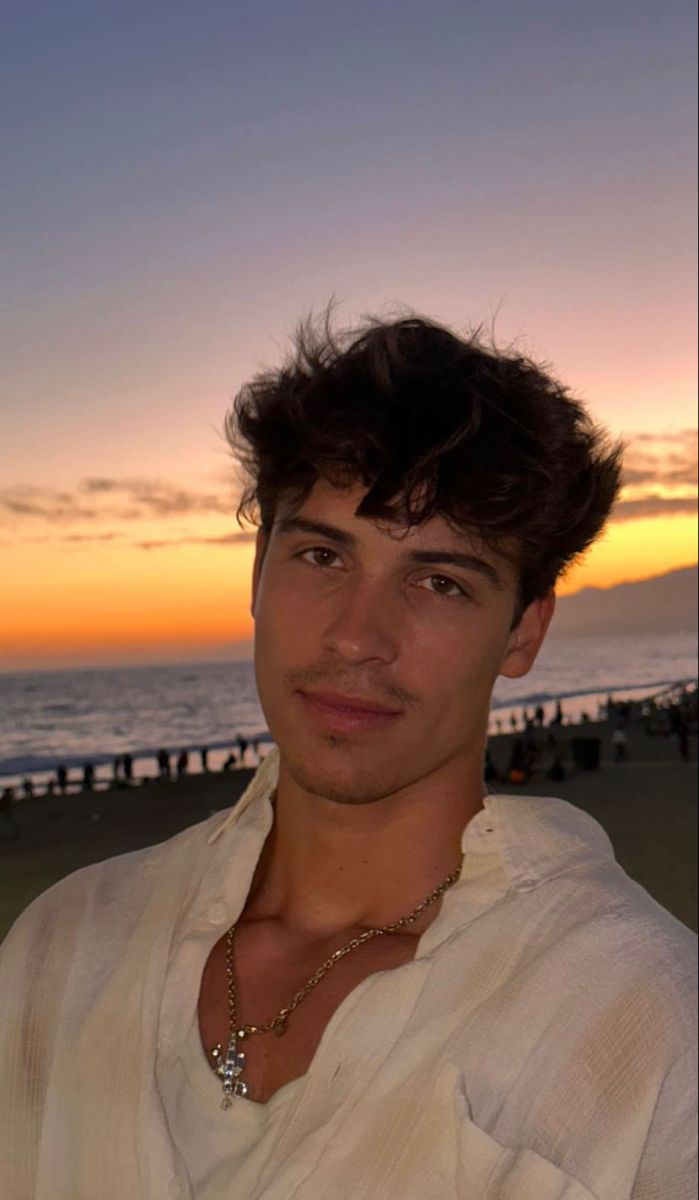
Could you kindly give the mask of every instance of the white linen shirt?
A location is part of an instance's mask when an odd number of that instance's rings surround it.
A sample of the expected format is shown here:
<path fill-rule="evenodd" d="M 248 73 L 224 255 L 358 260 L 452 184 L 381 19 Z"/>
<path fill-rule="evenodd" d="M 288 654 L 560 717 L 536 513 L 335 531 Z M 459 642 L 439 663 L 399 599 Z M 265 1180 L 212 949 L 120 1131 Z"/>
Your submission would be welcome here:
<path fill-rule="evenodd" d="M 461 878 L 445 895 L 438 917 L 420 938 L 414 961 L 367 977 L 334 1012 L 307 1073 L 262 1106 L 238 1097 L 226 1115 L 218 1108 L 219 1084 L 212 1072 L 212 1110 L 203 1091 L 185 1098 L 188 1116 L 210 1139 L 211 1163 L 196 1161 L 178 1112 L 177 1072 L 188 1060 L 201 974 L 212 947 L 242 910 L 272 819 L 279 755 L 270 753 L 237 805 L 159 845 L 85 868 L 46 891 L 20 916 L 0 951 L 0 1195 L 3 1200 L 402 1200 L 694 1200 L 696 1192 L 696 938 L 623 872 L 599 823 L 562 800 L 507 795 L 487 796 L 484 808 L 464 828 Z M 223 1115 L 229 1117 L 230 1145 L 215 1134 Z"/>

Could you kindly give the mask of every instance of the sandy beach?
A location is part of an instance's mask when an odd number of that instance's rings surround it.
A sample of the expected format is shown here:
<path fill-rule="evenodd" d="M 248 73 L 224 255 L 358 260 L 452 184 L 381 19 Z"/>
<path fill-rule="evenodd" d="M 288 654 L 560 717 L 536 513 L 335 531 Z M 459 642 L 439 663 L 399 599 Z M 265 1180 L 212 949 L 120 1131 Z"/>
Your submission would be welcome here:
<path fill-rule="evenodd" d="M 528 783 L 520 786 L 494 781 L 489 784 L 489 791 L 559 796 L 592 815 L 608 831 L 619 863 L 660 903 L 690 928 L 697 930 L 697 737 L 691 737 L 691 762 L 681 760 L 675 737 L 648 736 L 640 721 L 632 720 L 628 728 L 628 761 L 614 763 L 610 723 L 565 726 L 557 735 L 567 778 L 554 782 L 545 777 L 546 760 Z M 165 840 L 183 829 L 235 804 L 254 772 L 251 767 L 233 771 L 191 775 L 175 782 L 156 780 L 132 788 L 27 798 L 13 805 L 20 836 L 14 840 L 5 822 L 0 823 L 0 938 L 27 904 L 50 885 L 79 867 Z M 570 740 L 582 736 L 601 739 L 600 765 L 598 770 L 577 770 L 572 760 Z M 490 753 L 499 772 L 504 773 L 508 763 L 514 734 L 491 738 Z M 536 735 L 544 742 L 548 731 Z"/>

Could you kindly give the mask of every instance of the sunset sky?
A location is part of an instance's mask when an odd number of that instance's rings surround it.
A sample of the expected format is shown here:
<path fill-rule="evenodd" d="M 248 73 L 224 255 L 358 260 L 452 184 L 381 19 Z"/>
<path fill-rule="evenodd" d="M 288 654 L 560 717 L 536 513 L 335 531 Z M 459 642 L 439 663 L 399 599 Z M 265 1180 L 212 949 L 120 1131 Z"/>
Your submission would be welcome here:
<path fill-rule="evenodd" d="M 458 331 L 480 322 L 553 370 L 628 447 L 625 490 L 607 535 L 563 584 L 562 593 L 644 577 L 696 562 L 694 15 L 690 3 L 488 1 L 259 2 L 27 3 L 6 6 L 2 43 L 2 373 L 3 451 L 0 461 L 0 542 L 3 570 L 0 670 L 208 657 L 252 636 L 248 605 L 252 536 L 235 525 L 232 466 L 223 436 L 223 417 L 235 392 L 259 367 L 279 362 L 297 319 L 337 297 L 340 323 L 403 304 Z"/>

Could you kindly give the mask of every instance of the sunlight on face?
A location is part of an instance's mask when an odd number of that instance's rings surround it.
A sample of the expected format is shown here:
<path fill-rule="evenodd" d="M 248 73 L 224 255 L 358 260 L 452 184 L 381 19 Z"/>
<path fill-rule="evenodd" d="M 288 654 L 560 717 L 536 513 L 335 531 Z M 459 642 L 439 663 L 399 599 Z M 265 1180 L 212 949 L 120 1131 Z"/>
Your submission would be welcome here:
<path fill-rule="evenodd" d="M 366 489 L 360 485 L 341 489 L 320 481 L 298 510 L 280 510 L 269 538 L 259 534 L 253 585 L 256 675 L 261 704 L 286 768 L 301 788 L 341 803 L 367 804 L 443 772 L 472 773 L 481 769 L 491 693 L 497 674 L 522 675 L 531 667 L 551 616 L 544 601 L 531 605 L 514 631 L 512 625 L 518 582 L 513 564 L 456 532 L 440 517 L 408 530 L 391 528 L 354 515 Z M 374 710 L 373 714 L 338 712 L 343 696 Z"/>

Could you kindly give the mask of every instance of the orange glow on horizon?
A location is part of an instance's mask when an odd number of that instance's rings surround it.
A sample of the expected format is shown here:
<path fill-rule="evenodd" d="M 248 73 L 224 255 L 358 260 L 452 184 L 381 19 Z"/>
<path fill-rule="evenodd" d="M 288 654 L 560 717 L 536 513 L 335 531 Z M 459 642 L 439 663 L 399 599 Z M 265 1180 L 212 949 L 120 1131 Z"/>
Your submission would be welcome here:
<path fill-rule="evenodd" d="M 570 595 L 586 587 L 609 588 L 621 583 L 637 581 L 697 563 L 697 520 L 695 516 L 679 515 L 669 517 L 653 517 L 610 524 L 598 542 L 594 544 L 579 564 L 573 566 L 567 576 L 562 579 L 557 591 L 560 596 Z"/>
<path fill-rule="evenodd" d="M 124 548 L 95 551 L 77 548 L 68 553 L 60 548 L 21 548 L 21 573 L 18 565 L 14 576 L 22 579 L 22 588 L 8 604 L 0 652 L 5 657 L 63 654 L 70 649 L 81 657 L 88 651 L 100 652 L 134 648 L 138 653 L 189 644 L 217 646 L 250 638 L 251 624 L 249 612 L 252 545 L 234 549 L 188 546 L 147 552 Z"/>
<path fill-rule="evenodd" d="M 55 663 L 80 665 L 98 661 L 176 660 L 181 657 L 235 656 L 234 643 L 249 643 L 254 635 L 250 609 L 250 585 L 254 548 L 252 543 L 224 546 L 184 544 L 146 551 L 130 547 L 65 547 L 49 544 L 16 546 L 14 562 L 7 563 L 7 576 L 22 583 L 5 597 L 4 629 L 0 645 L 0 670 L 50 667 Z M 609 587 L 694 564 L 697 560 L 696 518 L 686 515 L 613 523 L 578 565 L 562 580 L 557 593 L 563 597 L 587 587 Z"/>

